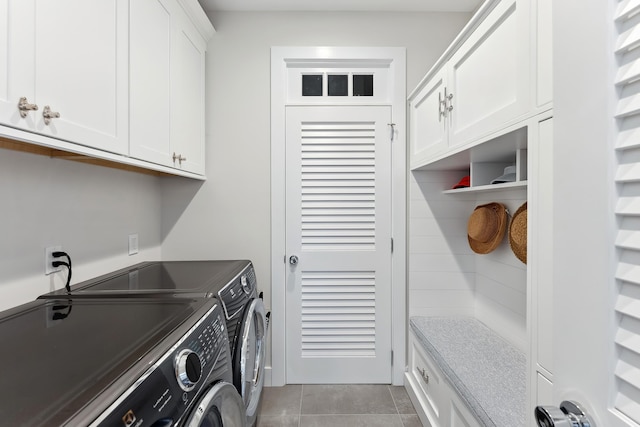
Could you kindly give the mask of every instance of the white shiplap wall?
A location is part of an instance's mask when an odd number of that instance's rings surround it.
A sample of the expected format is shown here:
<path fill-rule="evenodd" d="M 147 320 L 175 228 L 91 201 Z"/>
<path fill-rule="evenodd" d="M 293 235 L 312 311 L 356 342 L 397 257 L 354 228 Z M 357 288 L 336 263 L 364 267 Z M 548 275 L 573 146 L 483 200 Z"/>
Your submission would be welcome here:
<path fill-rule="evenodd" d="M 472 316 L 474 312 L 475 255 L 467 244 L 466 227 L 469 213 L 475 205 L 474 197 L 455 197 L 441 193 L 460 179 L 460 174 L 453 172 L 427 171 L 415 171 L 410 174 L 409 245 L 409 282 L 408 291 L 410 316 L 464 315 Z"/>
<path fill-rule="evenodd" d="M 475 314 L 478 319 L 510 341 L 523 351 L 527 349 L 526 308 L 527 301 L 526 274 L 526 265 L 516 258 L 511 249 L 506 231 L 505 237 L 500 246 L 487 255 L 475 255 L 476 263 Z M 500 202 L 506 206 L 512 216 L 520 205 L 526 201 L 526 188 L 517 190 L 501 191 L 478 194 L 477 205 L 492 202 Z"/>
<path fill-rule="evenodd" d="M 443 190 L 450 189 L 465 173 L 446 171 L 415 171 L 410 174 L 409 247 L 409 279 L 408 292 L 410 316 L 466 315 L 476 317 L 524 351 L 526 346 L 526 265 L 520 262 L 511 251 L 506 237 L 496 250 L 486 255 L 477 255 L 469 248 L 466 231 L 468 217 L 477 205 L 495 201 L 505 204 L 512 214 L 526 199 L 526 189 L 517 189 L 484 193 L 442 194 Z"/>

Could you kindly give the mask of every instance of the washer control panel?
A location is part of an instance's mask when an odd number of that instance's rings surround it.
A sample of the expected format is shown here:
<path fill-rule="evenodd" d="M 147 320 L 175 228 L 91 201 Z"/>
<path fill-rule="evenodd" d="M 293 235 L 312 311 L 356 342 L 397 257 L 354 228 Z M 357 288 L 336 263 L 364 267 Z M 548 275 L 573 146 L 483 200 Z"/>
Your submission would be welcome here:
<path fill-rule="evenodd" d="M 225 321 L 220 305 L 217 301 L 205 316 L 195 323 L 188 333 L 177 342 L 160 344 L 169 349 L 137 380 L 132 379 L 133 385 L 120 396 L 91 426 L 116 425 L 125 427 L 134 426 L 138 427 L 160 425 L 173 425 L 186 416 L 194 402 L 198 400 L 200 392 L 210 384 L 220 380 L 232 382 L 231 360 Z"/>
<path fill-rule="evenodd" d="M 226 318 L 230 320 L 237 316 L 241 315 L 244 307 L 247 301 L 256 296 L 256 280 L 254 268 L 250 263 L 240 274 L 218 292 L 218 296 L 223 306 Z"/>

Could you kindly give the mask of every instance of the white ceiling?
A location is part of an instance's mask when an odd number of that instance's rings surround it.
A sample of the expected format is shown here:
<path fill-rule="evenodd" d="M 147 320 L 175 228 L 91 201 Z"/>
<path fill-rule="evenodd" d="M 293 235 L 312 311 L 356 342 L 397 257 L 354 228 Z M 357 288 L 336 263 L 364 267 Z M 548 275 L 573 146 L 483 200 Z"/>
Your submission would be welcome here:
<path fill-rule="evenodd" d="M 205 10 L 210 12 L 221 11 L 397 11 L 408 12 L 415 11 L 430 12 L 473 12 L 483 0 L 199 0 Z"/>

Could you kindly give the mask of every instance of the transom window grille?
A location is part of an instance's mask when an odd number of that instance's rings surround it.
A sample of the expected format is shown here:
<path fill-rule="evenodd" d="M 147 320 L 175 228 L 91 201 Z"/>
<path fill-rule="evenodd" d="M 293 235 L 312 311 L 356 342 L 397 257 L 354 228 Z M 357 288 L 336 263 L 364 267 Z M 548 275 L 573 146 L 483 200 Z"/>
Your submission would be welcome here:
<path fill-rule="evenodd" d="M 309 73 L 302 75 L 301 93 L 303 97 L 374 97 L 374 75 L 370 73 Z"/>

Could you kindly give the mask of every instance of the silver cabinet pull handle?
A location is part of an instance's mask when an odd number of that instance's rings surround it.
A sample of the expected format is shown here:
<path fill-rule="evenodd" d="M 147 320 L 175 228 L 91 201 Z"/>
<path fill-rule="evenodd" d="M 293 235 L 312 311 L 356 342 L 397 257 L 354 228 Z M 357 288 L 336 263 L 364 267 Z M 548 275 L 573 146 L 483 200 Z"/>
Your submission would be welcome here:
<path fill-rule="evenodd" d="M 450 106 L 446 107 L 447 112 L 448 111 L 452 111 L 454 107 L 453 106 L 451 101 L 453 97 L 453 94 L 448 94 L 447 96 L 447 91 L 445 87 L 445 98 L 444 103 L 445 101 L 445 107 L 448 100 Z"/>
<path fill-rule="evenodd" d="M 46 105 L 43 110 L 43 114 L 45 126 L 50 124 L 52 119 L 56 118 L 60 118 L 60 114 L 59 112 L 55 112 L 51 110 L 50 106 Z"/>
<path fill-rule="evenodd" d="M 427 384 L 429 383 L 429 376 L 426 372 L 426 369 L 424 368 L 417 367 L 417 369 L 421 376 L 424 382 Z"/>
<path fill-rule="evenodd" d="M 37 104 L 30 104 L 27 99 L 26 97 L 22 97 L 19 99 L 18 108 L 20 112 L 20 116 L 25 119 L 29 111 L 33 111 L 38 110 L 38 108 Z"/>
<path fill-rule="evenodd" d="M 182 157 L 182 155 L 181 154 L 177 154 L 174 152 L 172 157 L 174 164 L 177 160 L 180 166 L 184 160 L 185 162 L 187 159 L 186 157 Z"/>

